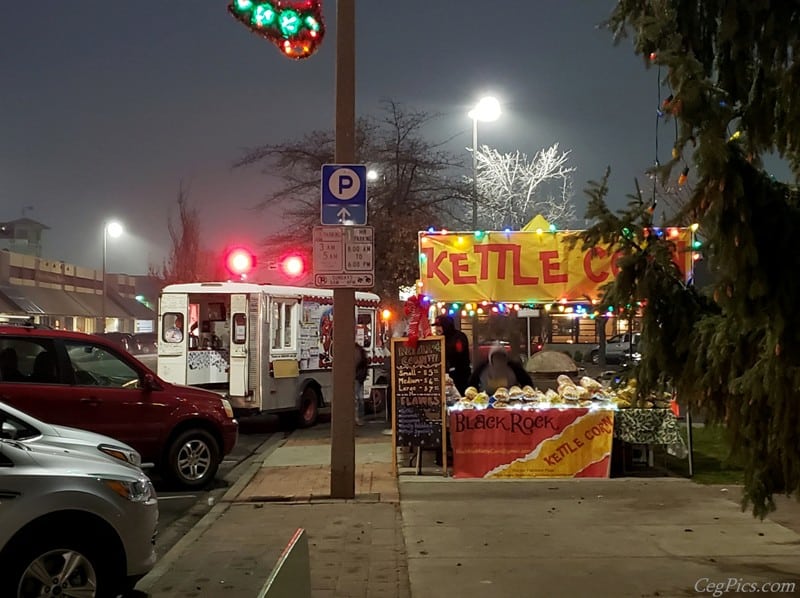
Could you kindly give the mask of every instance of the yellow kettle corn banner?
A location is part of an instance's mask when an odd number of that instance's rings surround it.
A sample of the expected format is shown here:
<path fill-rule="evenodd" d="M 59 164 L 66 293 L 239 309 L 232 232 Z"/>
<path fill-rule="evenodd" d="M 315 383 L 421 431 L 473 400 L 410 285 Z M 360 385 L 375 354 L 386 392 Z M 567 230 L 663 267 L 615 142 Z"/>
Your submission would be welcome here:
<path fill-rule="evenodd" d="M 618 272 L 617 264 L 620 254 L 609 247 L 599 246 L 583 250 L 579 241 L 572 249 L 567 241 L 581 232 L 514 232 L 463 233 L 437 232 L 419 234 L 421 292 L 437 301 L 497 301 L 522 303 L 591 300 L 600 297 L 600 287 L 612 281 Z M 669 238 L 676 244 L 675 261 L 685 277 L 690 270 L 692 261 L 690 229 L 670 229 Z"/>
<path fill-rule="evenodd" d="M 454 410 L 450 412 L 449 430 L 454 454 L 453 473 L 455 478 L 609 477 L 614 425 L 614 412 L 610 410 L 590 410 L 585 408 L 551 409 L 532 411 L 490 408 L 483 410 Z"/>

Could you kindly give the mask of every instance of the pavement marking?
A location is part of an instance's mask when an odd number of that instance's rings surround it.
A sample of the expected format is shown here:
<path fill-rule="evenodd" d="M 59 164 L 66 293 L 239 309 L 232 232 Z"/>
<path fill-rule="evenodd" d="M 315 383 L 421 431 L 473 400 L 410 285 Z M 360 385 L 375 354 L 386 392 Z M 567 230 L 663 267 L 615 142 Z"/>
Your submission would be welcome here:
<path fill-rule="evenodd" d="M 159 501 L 164 500 L 178 499 L 182 499 L 197 498 L 199 495 L 191 494 L 177 494 L 173 495 L 159 495 L 158 498 Z"/>

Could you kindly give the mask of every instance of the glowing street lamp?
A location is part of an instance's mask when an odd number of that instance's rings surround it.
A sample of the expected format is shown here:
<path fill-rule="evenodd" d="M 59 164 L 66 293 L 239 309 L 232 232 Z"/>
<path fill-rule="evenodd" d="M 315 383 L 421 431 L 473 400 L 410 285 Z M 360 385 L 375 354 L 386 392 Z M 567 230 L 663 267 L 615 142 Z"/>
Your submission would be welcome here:
<path fill-rule="evenodd" d="M 477 173 L 478 169 L 477 160 L 478 136 L 478 121 L 491 122 L 497 120 L 501 115 L 501 109 L 499 101 L 495 98 L 491 96 L 487 96 L 480 99 L 480 100 L 473 109 L 469 111 L 468 115 L 473 121 L 473 139 L 472 143 L 473 165 L 473 187 L 472 210 L 472 229 L 477 231 L 478 225 L 477 219 L 478 197 L 478 192 Z"/>

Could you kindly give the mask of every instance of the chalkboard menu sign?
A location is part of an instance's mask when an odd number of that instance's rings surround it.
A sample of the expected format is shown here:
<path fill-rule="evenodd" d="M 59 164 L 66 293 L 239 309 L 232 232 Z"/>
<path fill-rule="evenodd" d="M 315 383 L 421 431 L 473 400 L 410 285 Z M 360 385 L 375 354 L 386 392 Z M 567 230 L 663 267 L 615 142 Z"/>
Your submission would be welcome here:
<path fill-rule="evenodd" d="M 395 446 L 410 446 L 422 448 L 440 448 L 444 446 L 443 440 L 445 416 L 445 384 L 444 338 L 440 336 L 418 339 L 416 347 L 412 348 L 407 343 L 408 338 L 393 338 L 391 347 L 392 367 L 392 403 L 394 407 L 393 427 L 395 439 Z"/>

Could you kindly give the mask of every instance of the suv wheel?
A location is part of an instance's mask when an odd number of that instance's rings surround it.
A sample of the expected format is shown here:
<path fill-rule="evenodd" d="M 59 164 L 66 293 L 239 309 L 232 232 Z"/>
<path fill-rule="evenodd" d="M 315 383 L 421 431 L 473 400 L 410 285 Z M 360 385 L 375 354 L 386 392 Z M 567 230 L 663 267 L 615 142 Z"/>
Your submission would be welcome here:
<path fill-rule="evenodd" d="M 590 355 L 590 359 L 592 364 L 594 365 L 598 365 L 600 360 L 599 357 L 599 351 L 597 350 L 593 350 Z"/>
<path fill-rule="evenodd" d="M 175 482 L 184 488 L 200 488 L 211 482 L 216 474 L 218 468 L 220 451 L 216 441 L 210 433 L 201 429 L 192 429 L 181 433 L 173 441 L 169 448 L 166 474 Z"/>
<path fill-rule="evenodd" d="M 300 400 L 300 409 L 298 415 L 298 423 L 299 427 L 304 428 L 311 427 L 315 425 L 317 421 L 319 413 L 319 396 L 316 390 L 312 386 L 307 386 L 302 393 Z"/>
<path fill-rule="evenodd" d="M 26 537 L 8 552 L 8 562 L 4 564 L 4 571 L 0 585 L 0 595 L 22 598 L 45 596 L 82 596 L 91 597 L 108 595 L 111 586 L 114 582 L 109 559 L 103 556 L 103 551 L 108 548 L 96 549 L 86 540 L 76 537 L 64 539 L 41 537 Z"/>

